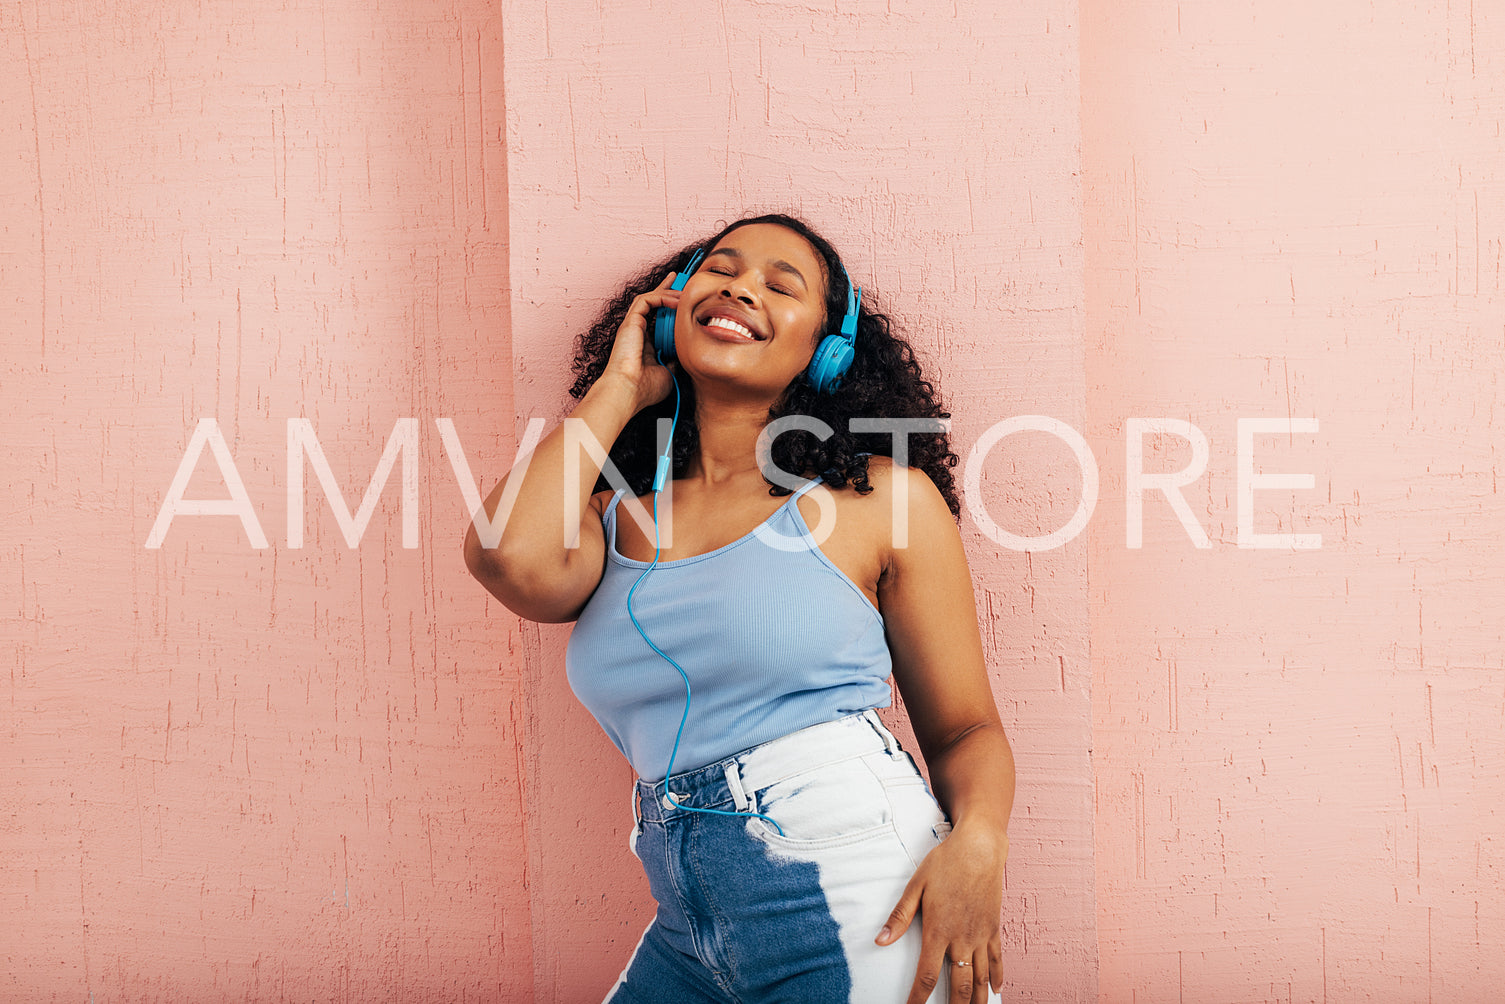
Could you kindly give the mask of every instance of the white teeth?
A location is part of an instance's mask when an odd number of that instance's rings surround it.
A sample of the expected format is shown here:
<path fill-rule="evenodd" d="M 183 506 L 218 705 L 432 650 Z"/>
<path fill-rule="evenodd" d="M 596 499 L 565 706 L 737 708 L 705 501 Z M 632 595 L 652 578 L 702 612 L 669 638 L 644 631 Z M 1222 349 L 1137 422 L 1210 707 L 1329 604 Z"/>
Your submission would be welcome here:
<path fill-rule="evenodd" d="M 707 327 L 715 326 L 738 334 L 749 339 L 756 339 L 751 330 L 742 324 L 725 317 L 714 317 L 705 323 Z"/>

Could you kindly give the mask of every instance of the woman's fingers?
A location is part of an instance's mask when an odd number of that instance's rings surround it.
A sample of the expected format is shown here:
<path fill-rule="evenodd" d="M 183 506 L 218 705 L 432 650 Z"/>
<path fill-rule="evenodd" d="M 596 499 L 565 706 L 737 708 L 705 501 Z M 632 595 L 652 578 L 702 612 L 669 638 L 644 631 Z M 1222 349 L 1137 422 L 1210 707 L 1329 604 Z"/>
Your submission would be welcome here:
<path fill-rule="evenodd" d="M 907 929 L 912 921 L 919 905 L 922 882 L 918 881 L 918 871 L 907 885 L 896 906 L 875 940 L 877 944 L 881 946 L 890 944 L 897 940 Z"/>
<path fill-rule="evenodd" d="M 653 351 L 653 340 L 650 334 L 651 319 L 658 308 L 673 310 L 677 308 L 680 291 L 661 289 L 636 296 L 619 328 L 615 347 L 634 358 L 640 355 L 647 361 L 656 361 Z"/>
<path fill-rule="evenodd" d="M 906 1004 L 927 1004 L 938 984 L 948 987 L 944 1004 L 970 1004 L 975 1001 L 987 1001 L 990 989 L 999 989 L 992 984 L 999 982 L 1000 968 L 993 966 L 988 946 L 972 949 L 956 946 L 942 950 L 928 945 L 922 948 L 920 961 Z"/>
<path fill-rule="evenodd" d="M 673 310 L 677 308 L 678 298 L 678 291 L 665 291 L 664 300 L 657 306 L 650 306 L 643 316 L 642 348 L 645 365 L 655 365 L 659 362 L 654 333 L 655 317 L 658 308 Z"/>
<path fill-rule="evenodd" d="M 676 309 L 681 291 L 668 289 L 667 284 L 673 281 L 674 273 L 670 273 L 657 289 L 641 294 L 635 297 L 619 330 L 619 342 L 622 332 L 632 329 L 641 336 L 646 335 L 649 319 L 657 308 Z"/>
<path fill-rule="evenodd" d="M 954 1001 L 987 1001 L 992 972 L 986 946 L 976 950 L 965 961 L 970 961 L 970 966 L 952 966 L 953 984 L 950 998 Z M 962 993 L 958 984 L 964 980 L 968 982 L 967 992 Z"/>
<path fill-rule="evenodd" d="M 947 956 L 946 963 L 950 977 L 949 992 L 946 999 L 947 1004 L 969 1004 L 973 1000 L 974 972 L 971 956 L 962 955 L 958 960 Z"/>
<path fill-rule="evenodd" d="M 638 400 L 637 409 L 662 399 L 669 393 L 671 382 L 668 370 L 659 364 L 649 328 L 654 311 L 659 308 L 676 309 L 680 292 L 668 288 L 675 278 L 675 272 L 667 274 L 656 289 L 640 294 L 634 298 L 619 326 L 605 372 L 626 380 L 633 388 Z"/>
<path fill-rule="evenodd" d="M 677 273 L 669 272 L 654 290 L 639 295 L 636 299 L 642 301 L 646 301 L 649 307 L 668 306 L 672 307 L 677 301 L 681 291 L 668 288 L 675 279 Z M 665 303 L 666 298 L 671 302 Z"/>
<path fill-rule="evenodd" d="M 906 1004 L 926 1004 L 930 999 L 943 974 L 945 967 L 949 965 L 943 949 L 932 949 L 929 945 L 922 945 L 920 959 Z M 955 986 L 954 979 L 951 985 Z"/>
<path fill-rule="evenodd" d="M 676 272 L 669 272 L 654 290 L 639 295 L 636 300 L 645 302 L 650 309 L 661 306 L 673 307 L 677 302 L 681 291 L 669 288 L 677 276 Z"/>

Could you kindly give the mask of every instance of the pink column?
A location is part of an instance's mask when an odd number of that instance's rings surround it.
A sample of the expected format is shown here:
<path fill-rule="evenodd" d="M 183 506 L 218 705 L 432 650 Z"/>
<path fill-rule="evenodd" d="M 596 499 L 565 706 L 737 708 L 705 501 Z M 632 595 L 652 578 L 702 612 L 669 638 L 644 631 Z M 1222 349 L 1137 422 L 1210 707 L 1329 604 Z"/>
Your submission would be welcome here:
<path fill-rule="evenodd" d="M 496 999 L 527 982 L 532 961 L 518 752 L 526 747 L 516 623 L 476 590 L 459 556 L 465 510 L 434 420 L 452 418 L 477 479 L 493 480 L 511 456 L 513 437 L 500 17 L 482 2 L 431 13 L 359 3 L 75 5 L 25 2 L 1 9 L 4 227 L 0 231 L 6 476 L 0 499 L 1 658 L 0 996 L 16 1000 Z M 418 547 L 405 550 L 397 467 L 357 547 L 347 546 L 311 464 L 305 463 L 305 546 L 287 545 L 287 420 L 309 419 L 347 506 L 356 510 L 387 439 L 405 416 L 418 421 Z M 191 434 L 204 417 L 216 421 L 269 546 L 259 551 L 233 516 L 179 516 L 157 549 L 144 546 Z M 206 450 L 186 492 L 188 498 L 227 498 L 220 467 Z"/>
<path fill-rule="evenodd" d="M 1047 412 L 1080 429 L 1084 419 L 1080 347 L 1082 324 L 1075 5 L 1046 2 L 1003 7 L 975 4 L 728 5 L 720 10 L 682 1 L 643 9 L 564 0 L 546 6 L 509 2 L 505 14 L 517 408 L 520 415 L 561 414 L 572 342 L 608 294 L 645 262 L 751 211 L 794 210 L 830 234 L 858 275 L 900 319 L 946 390 L 963 452 L 990 425 L 1016 413 Z M 997 697 L 1018 752 L 1020 785 L 1004 914 L 1011 994 L 1077 1000 L 1095 993 L 1085 543 L 1033 557 L 994 545 L 966 517 L 966 532 Z M 615 976 L 652 914 L 645 884 L 627 846 L 629 770 L 566 688 L 562 670 L 563 628 L 527 629 L 536 788 L 530 860 L 538 1000 L 592 1001 Z M 985 464 L 984 495 L 994 519 L 1018 533 L 1045 532 L 1070 516 L 1072 475 L 1050 443 L 1023 437 L 999 445 Z"/>
<path fill-rule="evenodd" d="M 1502 145 L 1498 123 L 1505 24 L 1491 5 L 1088 3 L 1082 41 L 1089 428 L 1104 480 L 1092 531 L 1093 746 L 1096 782 L 1097 908 L 1102 1000 L 1483 1000 L 1497 996 L 1505 974 L 1498 938 L 1505 915 L 1498 809 L 1505 791 L 1502 757 L 1502 497 L 1498 492 L 1501 343 Z M 1191 423 L 1208 437 L 1208 467 L 1183 493 L 1211 547 L 1199 550 L 1162 494 L 1145 496 L 1142 549 L 1126 546 L 1124 441 L 1131 418 L 1165 416 Z M 1256 533 L 1321 534 L 1320 550 L 1239 548 L 1237 420 L 1254 416 L 1319 420 L 1317 431 L 1254 437 L 1253 473 L 1310 473 L 1312 488 L 1255 491 L 1252 524 Z M 1191 447 L 1169 435 L 1146 437 L 1145 471 L 1178 471 L 1190 463 Z"/>

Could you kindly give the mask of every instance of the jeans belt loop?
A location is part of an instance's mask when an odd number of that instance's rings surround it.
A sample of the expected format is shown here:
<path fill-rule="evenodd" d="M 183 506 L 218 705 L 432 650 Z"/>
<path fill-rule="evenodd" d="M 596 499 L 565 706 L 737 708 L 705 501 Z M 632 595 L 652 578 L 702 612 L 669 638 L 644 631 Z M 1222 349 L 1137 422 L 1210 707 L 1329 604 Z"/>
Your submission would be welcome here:
<path fill-rule="evenodd" d="M 884 742 L 885 752 L 891 757 L 901 750 L 898 740 L 882 722 L 874 709 L 868 709 L 864 714 L 869 723 L 880 736 Z"/>
<path fill-rule="evenodd" d="M 727 784 L 738 812 L 757 811 L 750 796 L 743 787 L 737 763 L 734 761 L 725 765 L 724 771 Z"/>

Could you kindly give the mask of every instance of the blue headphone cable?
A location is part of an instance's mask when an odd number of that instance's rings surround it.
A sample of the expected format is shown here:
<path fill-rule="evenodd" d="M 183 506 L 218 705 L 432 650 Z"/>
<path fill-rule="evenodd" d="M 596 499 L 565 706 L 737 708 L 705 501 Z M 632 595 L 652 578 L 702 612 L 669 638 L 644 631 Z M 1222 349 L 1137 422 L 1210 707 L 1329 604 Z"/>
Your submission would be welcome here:
<path fill-rule="evenodd" d="M 685 706 L 665 773 L 665 800 L 676 808 L 699 813 L 737 817 L 741 816 L 759 818 L 770 824 L 783 836 L 783 829 L 772 817 L 756 812 L 738 812 L 681 805 L 669 790 L 667 782 L 670 777 L 690 709 L 691 689 L 689 677 L 680 665 L 653 642 L 637 619 L 632 609 L 633 596 L 643 580 L 659 563 L 661 552 L 657 516 L 657 497 L 669 479 L 672 468 L 672 443 L 679 416 L 681 398 L 677 377 L 671 368 L 670 373 L 674 385 L 675 403 L 668 443 L 664 454 L 659 457 L 653 485 L 652 506 L 655 540 L 655 552 L 653 560 L 634 582 L 628 593 L 626 604 L 629 617 L 635 628 L 652 650 L 671 665 L 680 674 L 685 686 Z"/>

